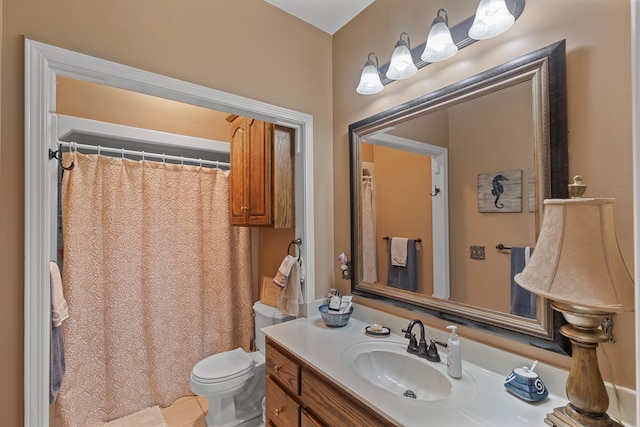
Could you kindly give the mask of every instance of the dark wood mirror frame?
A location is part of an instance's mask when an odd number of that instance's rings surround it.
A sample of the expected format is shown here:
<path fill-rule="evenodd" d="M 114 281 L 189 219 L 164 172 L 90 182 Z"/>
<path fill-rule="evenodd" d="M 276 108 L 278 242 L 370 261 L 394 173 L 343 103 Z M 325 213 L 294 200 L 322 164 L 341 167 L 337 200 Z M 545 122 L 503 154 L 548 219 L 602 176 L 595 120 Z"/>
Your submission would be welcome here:
<path fill-rule="evenodd" d="M 491 88 L 504 82 L 517 82 L 532 79 L 534 74 L 538 75 L 541 83 L 540 103 L 539 107 L 542 133 L 541 153 L 536 153 L 536 162 L 543 162 L 535 167 L 544 176 L 536 176 L 537 180 L 543 179 L 543 185 L 537 185 L 544 198 L 568 198 L 568 136 L 566 102 L 566 44 L 563 40 L 443 88 L 349 125 L 350 162 L 352 285 L 352 294 L 382 300 L 392 305 L 412 311 L 425 313 L 447 321 L 483 330 L 514 340 L 563 354 L 570 354 L 570 344 L 558 331 L 564 320 L 561 314 L 551 309 L 549 301 L 543 300 L 540 318 L 535 321 L 512 315 L 456 302 L 425 296 L 417 296 L 362 281 L 360 217 L 360 137 L 391 124 L 403 122 L 461 98 L 470 98 L 489 92 Z M 537 209 L 540 213 L 536 218 L 537 230 L 541 221 L 541 209 Z"/>

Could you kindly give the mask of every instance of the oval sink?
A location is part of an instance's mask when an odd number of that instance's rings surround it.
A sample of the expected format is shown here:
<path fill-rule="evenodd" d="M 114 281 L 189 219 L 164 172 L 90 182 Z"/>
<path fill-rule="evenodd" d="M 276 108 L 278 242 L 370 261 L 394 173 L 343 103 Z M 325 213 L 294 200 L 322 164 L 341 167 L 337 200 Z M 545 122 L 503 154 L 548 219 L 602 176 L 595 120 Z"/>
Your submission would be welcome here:
<path fill-rule="evenodd" d="M 373 350 L 360 353 L 353 360 L 353 367 L 355 372 L 375 386 L 379 387 L 394 395 L 407 397 L 419 400 L 433 401 L 443 399 L 451 394 L 452 384 L 444 374 L 421 361 L 414 355 L 397 353 L 384 350 Z"/>
<path fill-rule="evenodd" d="M 442 363 L 433 363 L 417 356 L 406 352 L 407 344 L 391 341 L 371 340 L 353 344 L 344 350 L 342 356 L 342 362 L 349 372 L 361 379 L 387 393 L 411 401 L 433 402 L 446 400 L 450 404 L 457 404 L 472 398 L 476 391 L 475 382 L 470 378 L 459 380 L 451 380 L 446 373 L 446 365 Z"/>

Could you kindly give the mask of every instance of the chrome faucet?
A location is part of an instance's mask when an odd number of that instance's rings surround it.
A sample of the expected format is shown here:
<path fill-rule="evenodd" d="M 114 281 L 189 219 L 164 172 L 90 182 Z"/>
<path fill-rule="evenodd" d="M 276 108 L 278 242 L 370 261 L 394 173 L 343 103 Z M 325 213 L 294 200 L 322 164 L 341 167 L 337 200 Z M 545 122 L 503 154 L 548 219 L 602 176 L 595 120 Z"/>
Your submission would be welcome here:
<path fill-rule="evenodd" d="M 405 333 L 405 338 L 410 340 L 407 348 L 407 352 L 426 359 L 432 362 L 440 362 L 440 357 L 437 349 L 436 344 L 442 345 L 446 347 L 446 344 L 434 340 L 430 340 L 430 345 L 427 347 L 425 336 L 425 329 L 423 323 L 417 319 L 413 319 L 406 328 L 401 331 Z M 420 326 L 420 338 L 418 342 L 416 339 L 416 335 L 411 331 L 416 324 Z"/>

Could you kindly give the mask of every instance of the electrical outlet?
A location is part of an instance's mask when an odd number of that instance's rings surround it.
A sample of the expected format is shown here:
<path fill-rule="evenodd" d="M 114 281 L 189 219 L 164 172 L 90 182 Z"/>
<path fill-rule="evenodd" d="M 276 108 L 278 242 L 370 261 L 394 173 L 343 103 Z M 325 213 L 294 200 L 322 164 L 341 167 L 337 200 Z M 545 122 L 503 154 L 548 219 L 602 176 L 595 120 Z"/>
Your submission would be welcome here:
<path fill-rule="evenodd" d="M 482 246 L 471 245 L 470 248 L 470 258 L 476 260 L 484 260 L 485 258 L 485 248 L 486 247 Z"/>

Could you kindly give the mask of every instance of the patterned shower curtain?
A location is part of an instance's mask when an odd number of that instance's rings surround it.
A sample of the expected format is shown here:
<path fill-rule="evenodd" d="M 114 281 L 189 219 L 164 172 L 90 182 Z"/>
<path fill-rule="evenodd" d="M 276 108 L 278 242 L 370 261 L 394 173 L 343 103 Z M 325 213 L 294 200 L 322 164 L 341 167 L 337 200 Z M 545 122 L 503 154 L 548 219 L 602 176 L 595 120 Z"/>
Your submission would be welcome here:
<path fill-rule="evenodd" d="M 247 349 L 253 332 L 250 245 L 249 229 L 228 226 L 229 172 L 201 167 L 126 160 L 101 156 L 66 153 L 64 164 L 74 160 L 74 170 L 64 172 L 62 190 L 64 247 L 63 287 L 71 316 L 63 324 L 66 372 L 58 398 L 59 412 L 66 426 L 94 426 L 154 405 L 167 406 L 177 398 L 191 393 L 188 383 L 193 365 L 206 356 L 238 347 Z"/>

